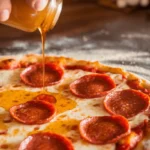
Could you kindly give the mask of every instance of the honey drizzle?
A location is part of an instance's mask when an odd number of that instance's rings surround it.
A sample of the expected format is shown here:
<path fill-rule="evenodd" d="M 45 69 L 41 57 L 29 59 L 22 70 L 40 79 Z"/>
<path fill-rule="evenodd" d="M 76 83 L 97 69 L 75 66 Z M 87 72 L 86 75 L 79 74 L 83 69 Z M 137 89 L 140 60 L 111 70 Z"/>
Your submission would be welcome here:
<path fill-rule="evenodd" d="M 42 76 L 43 83 L 41 84 L 43 84 L 42 89 L 43 92 L 46 91 L 45 84 L 45 43 L 46 37 L 46 33 L 40 26 L 39 30 L 41 35 L 42 47 L 42 65 L 43 69 L 42 67 L 42 72 L 43 76 L 42 74 L 43 78 Z"/>

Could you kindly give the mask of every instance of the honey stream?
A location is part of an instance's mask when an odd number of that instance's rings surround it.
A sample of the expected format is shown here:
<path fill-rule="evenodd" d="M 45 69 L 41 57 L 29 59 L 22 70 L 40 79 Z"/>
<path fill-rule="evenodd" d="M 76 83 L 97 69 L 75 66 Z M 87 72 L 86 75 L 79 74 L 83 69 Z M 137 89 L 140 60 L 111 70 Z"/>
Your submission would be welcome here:
<path fill-rule="evenodd" d="M 43 83 L 42 90 L 43 92 L 46 91 L 45 84 L 45 43 L 46 37 L 46 33 L 40 26 L 39 30 L 41 35 L 42 49 L 42 79 L 43 80 L 42 83 L 43 81 L 42 85 Z"/>

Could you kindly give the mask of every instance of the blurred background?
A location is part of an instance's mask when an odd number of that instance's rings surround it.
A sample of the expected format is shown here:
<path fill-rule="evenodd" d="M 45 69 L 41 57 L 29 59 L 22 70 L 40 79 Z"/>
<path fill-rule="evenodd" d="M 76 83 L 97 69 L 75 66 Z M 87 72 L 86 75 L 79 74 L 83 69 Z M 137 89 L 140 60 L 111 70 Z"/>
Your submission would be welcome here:
<path fill-rule="evenodd" d="M 61 16 L 56 26 L 53 30 L 48 32 L 46 42 L 46 54 L 53 55 L 61 55 L 71 57 L 78 59 L 97 60 L 103 63 L 122 67 L 129 71 L 133 72 L 145 78 L 150 80 L 150 11 L 149 0 L 117 0 L 119 1 L 111 0 L 64 0 L 64 4 Z M 0 55 L 22 55 L 32 53 L 41 53 L 41 44 L 40 35 L 38 31 L 33 33 L 28 33 L 12 28 L 0 24 Z"/>

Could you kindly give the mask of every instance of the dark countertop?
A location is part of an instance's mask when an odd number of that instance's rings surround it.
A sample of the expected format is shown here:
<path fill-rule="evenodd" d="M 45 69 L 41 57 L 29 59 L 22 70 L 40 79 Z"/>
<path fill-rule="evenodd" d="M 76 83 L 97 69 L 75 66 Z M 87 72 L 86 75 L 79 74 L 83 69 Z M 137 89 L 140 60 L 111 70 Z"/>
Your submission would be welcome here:
<path fill-rule="evenodd" d="M 91 1 L 81 2 L 74 1 L 69 4 L 64 2 L 64 8 L 61 16 L 59 21 L 57 25 L 53 30 L 49 32 L 47 36 L 46 47 L 46 53 L 53 55 L 63 55 L 76 58 L 78 59 L 97 60 L 101 61 L 103 63 L 123 67 L 127 70 L 131 71 L 144 77 L 145 78 L 150 80 L 150 10 L 146 9 L 135 10 L 129 13 L 125 13 L 120 11 L 113 10 L 106 8 L 100 7 L 95 3 Z M 30 33 L 23 32 L 15 29 L 0 25 L 0 55 L 11 55 L 33 53 L 41 53 L 41 47 L 40 36 L 38 32 Z"/>

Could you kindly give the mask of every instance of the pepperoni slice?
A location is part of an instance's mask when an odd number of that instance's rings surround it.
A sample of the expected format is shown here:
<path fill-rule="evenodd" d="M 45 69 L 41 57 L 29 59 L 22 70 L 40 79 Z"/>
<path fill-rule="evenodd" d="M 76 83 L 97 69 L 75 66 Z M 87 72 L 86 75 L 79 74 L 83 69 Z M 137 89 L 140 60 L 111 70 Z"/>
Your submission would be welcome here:
<path fill-rule="evenodd" d="M 40 133 L 34 134 L 30 136 L 27 137 L 20 145 L 18 150 L 36 150 L 34 149 L 39 150 L 74 150 L 74 149 L 71 142 L 66 138 L 62 136 L 57 134 L 51 133 L 45 132 L 47 133 Z"/>
<path fill-rule="evenodd" d="M 22 123 L 27 124 L 43 124 L 49 122 L 54 116 L 56 112 L 55 108 L 52 104 L 42 101 L 28 101 L 30 102 L 26 102 L 26 103 L 14 106 L 11 108 L 10 109 L 10 113 L 13 118 Z"/>
<path fill-rule="evenodd" d="M 126 90 L 125 90 L 113 92 L 107 95 L 104 101 L 104 105 L 107 111 L 112 114 L 118 114 L 124 116 L 124 117 L 129 118 L 133 117 L 143 111 L 147 109 L 149 105 L 149 97 L 145 94 L 139 91 L 137 91 L 132 89 L 128 89 Z"/>
<path fill-rule="evenodd" d="M 34 64 L 36 65 L 32 65 L 28 67 L 22 72 L 20 76 L 23 82 L 27 85 L 34 87 L 42 87 L 43 85 L 43 65 L 41 64 Z M 45 86 L 50 86 L 58 83 L 61 79 L 63 75 L 63 71 L 62 68 L 57 65 L 53 64 L 52 64 L 48 63 L 50 64 L 45 64 L 45 74 L 44 79 L 45 83 L 44 81 Z"/>
<path fill-rule="evenodd" d="M 129 80 L 128 82 L 127 80 L 127 85 L 131 88 L 137 90 L 139 90 L 144 93 L 150 96 L 150 89 L 147 89 L 145 88 L 141 85 L 139 80 Z"/>
<path fill-rule="evenodd" d="M 137 144 L 142 140 L 143 136 L 143 131 L 141 131 L 138 135 L 136 132 L 132 131 L 129 135 L 121 139 L 116 145 L 116 150 L 134 150 L 132 149 L 136 148 Z"/>
<path fill-rule="evenodd" d="M 0 129 L 0 135 L 2 135 L 7 134 L 7 130 L 3 130 L 2 132 Z"/>
<path fill-rule="evenodd" d="M 103 74 L 104 75 L 100 74 L 94 74 L 90 75 L 86 75 L 76 80 L 72 83 L 71 82 L 70 88 L 71 92 L 75 95 L 82 98 L 94 98 L 103 96 L 107 94 L 107 92 L 114 88 L 115 88 L 116 85 L 115 84 L 113 80 L 108 76 Z"/>
<path fill-rule="evenodd" d="M 131 150 L 135 149 L 139 142 L 143 139 L 144 133 L 146 126 L 147 122 L 146 119 L 143 123 L 136 127 L 132 129 L 131 133 L 125 137 L 119 140 L 117 144 L 116 145 L 116 150 Z"/>
<path fill-rule="evenodd" d="M 10 70 L 9 69 L 11 70 L 14 69 L 21 67 L 20 66 L 17 60 L 13 59 L 7 59 L 0 61 L 0 69 Z"/>
<path fill-rule="evenodd" d="M 39 100 L 44 101 L 51 103 L 56 103 L 56 98 L 54 96 L 46 94 L 41 94 L 37 96 L 33 99 L 35 100 Z"/>
<path fill-rule="evenodd" d="M 142 85 L 141 87 L 140 82 L 139 80 L 129 80 L 128 82 L 127 80 L 127 85 L 131 88 L 137 90 L 138 90 L 142 89 Z"/>
<path fill-rule="evenodd" d="M 130 133 L 130 130 L 128 122 L 124 117 L 120 116 L 105 116 L 101 117 L 92 117 L 82 120 L 80 123 L 79 129 L 81 137 L 87 141 L 93 144 L 102 144 L 113 143 L 124 137 Z"/>

